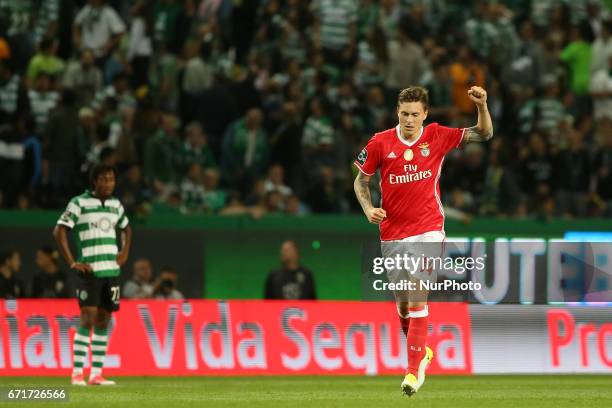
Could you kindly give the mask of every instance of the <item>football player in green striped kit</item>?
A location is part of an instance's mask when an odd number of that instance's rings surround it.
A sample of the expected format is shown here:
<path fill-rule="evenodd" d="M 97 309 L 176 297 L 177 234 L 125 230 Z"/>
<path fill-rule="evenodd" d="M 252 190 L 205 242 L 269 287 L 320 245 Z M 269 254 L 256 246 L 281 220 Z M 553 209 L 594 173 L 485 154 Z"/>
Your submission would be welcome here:
<path fill-rule="evenodd" d="M 131 240 L 131 231 L 125 211 L 120 201 L 112 196 L 116 183 L 117 171 L 113 166 L 97 165 L 92 170 L 90 180 L 92 190 L 87 190 L 82 194 L 71 199 L 52 233 L 66 262 L 77 274 L 77 296 L 80 308 L 80 326 L 74 336 L 72 385 L 115 385 L 113 381 L 107 380 L 101 375 L 108 342 L 107 328 L 110 321 L 112 312 L 119 310 L 120 288 L 119 281 L 120 267 L 127 261 Z M 83 367 L 87 351 L 91 344 L 92 366 L 88 382 L 84 378 Z M 73 235 L 77 248 L 77 256 L 74 257 L 68 242 L 68 230 L 73 230 Z M 121 230 L 121 249 L 117 244 L 116 228 Z"/>

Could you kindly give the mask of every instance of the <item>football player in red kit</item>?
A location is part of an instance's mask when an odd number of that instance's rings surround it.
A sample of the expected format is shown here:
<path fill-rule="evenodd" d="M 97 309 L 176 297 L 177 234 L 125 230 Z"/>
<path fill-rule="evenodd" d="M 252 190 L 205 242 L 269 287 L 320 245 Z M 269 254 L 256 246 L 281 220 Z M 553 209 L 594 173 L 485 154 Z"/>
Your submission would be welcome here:
<path fill-rule="evenodd" d="M 444 224 L 444 211 L 440 198 L 439 179 L 445 156 L 451 150 L 472 142 L 485 142 L 493 136 L 492 120 L 487 107 L 487 92 L 482 88 L 474 85 L 467 91 L 470 99 L 475 103 L 478 113 L 477 125 L 469 128 L 450 128 L 434 123 L 423 126 L 428 113 L 428 93 L 423 87 L 410 86 L 399 93 L 397 107 L 398 123 L 396 127 L 375 134 L 354 161 L 359 171 L 354 183 L 356 196 L 369 222 L 379 224 L 382 256 L 391 258 L 408 253 L 413 256 L 441 256 L 445 239 Z M 427 345 L 428 313 L 427 292 L 418 282 L 424 280 L 435 281 L 435 272 L 431 268 L 409 271 L 396 268 L 386 270 L 389 281 L 398 281 L 404 277 L 415 283 L 415 290 L 394 292 L 402 328 L 407 337 L 408 369 L 401 386 L 404 393 L 410 396 L 419 390 L 425 379 L 425 371 L 433 357 L 433 352 Z M 369 186 L 370 178 L 380 169 L 382 201 L 379 208 L 372 204 Z"/>

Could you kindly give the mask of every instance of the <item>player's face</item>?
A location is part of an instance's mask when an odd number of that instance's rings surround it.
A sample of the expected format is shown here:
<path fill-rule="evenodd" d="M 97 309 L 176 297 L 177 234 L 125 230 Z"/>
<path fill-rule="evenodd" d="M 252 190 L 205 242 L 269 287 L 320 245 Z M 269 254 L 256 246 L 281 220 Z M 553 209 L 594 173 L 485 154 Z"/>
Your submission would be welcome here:
<path fill-rule="evenodd" d="M 36 262 L 37 266 L 41 269 L 45 268 L 50 264 L 51 260 L 48 254 L 40 250 L 36 252 Z"/>
<path fill-rule="evenodd" d="M 399 105 L 397 110 L 398 114 L 398 118 L 402 135 L 409 138 L 416 135 L 420 130 L 424 121 L 427 116 L 427 111 L 424 107 L 423 103 L 419 102 L 404 102 Z"/>
<path fill-rule="evenodd" d="M 134 264 L 134 274 L 144 281 L 149 282 L 151 279 L 152 274 L 150 262 L 142 260 L 135 263 Z"/>
<path fill-rule="evenodd" d="M 102 197 L 110 197 L 113 193 L 115 187 L 116 181 L 114 172 L 108 171 L 98 176 L 95 183 L 95 191 L 97 196 Z"/>
<path fill-rule="evenodd" d="M 282 264 L 286 264 L 290 263 L 295 262 L 300 258 L 298 254 L 297 249 L 293 243 L 289 242 L 285 242 L 281 247 L 281 252 L 280 256 Z"/>
<path fill-rule="evenodd" d="M 17 252 L 16 251 L 10 259 L 9 266 L 14 272 L 18 272 L 20 270 L 21 266 L 21 258 L 19 253 Z"/>

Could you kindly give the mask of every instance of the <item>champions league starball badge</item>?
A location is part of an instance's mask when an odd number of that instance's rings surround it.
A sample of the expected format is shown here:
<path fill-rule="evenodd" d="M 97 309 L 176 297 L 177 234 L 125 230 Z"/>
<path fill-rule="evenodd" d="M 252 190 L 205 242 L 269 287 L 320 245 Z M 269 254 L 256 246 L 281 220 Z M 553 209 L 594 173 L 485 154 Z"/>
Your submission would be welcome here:
<path fill-rule="evenodd" d="M 403 155 L 403 156 L 406 161 L 411 161 L 413 159 L 414 155 L 413 151 L 410 149 L 406 149 Z"/>

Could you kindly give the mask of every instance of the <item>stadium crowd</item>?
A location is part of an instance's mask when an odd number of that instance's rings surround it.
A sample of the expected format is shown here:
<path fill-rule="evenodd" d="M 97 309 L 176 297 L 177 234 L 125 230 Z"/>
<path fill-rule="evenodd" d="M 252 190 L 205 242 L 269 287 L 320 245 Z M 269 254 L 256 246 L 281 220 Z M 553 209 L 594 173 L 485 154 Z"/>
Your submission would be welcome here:
<path fill-rule="evenodd" d="M 31 298 L 71 298 L 75 288 L 74 274 L 67 273 L 63 268 L 59 252 L 48 245 L 37 248 L 35 255 L 35 261 L 36 269 L 34 274 L 29 274 L 32 279 L 24 279 L 21 272 L 23 258 L 21 252 L 15 249 L 0 249 L 0 299 Z M 152 262 L 146 258 L 137 258 L 132 264 L 132 276 L 123 283 L 121 291 L 122 298 L 131 299 L 184 299 L 183 295 L 178 289 L 178 273 L 172 266 L 162 266 L 155 278 Z"/>
<path fill-rule="evenodd" d="M 0 208 L 59 208 L 86 187 L 86 172 L 95 163 L 115 164 L 120 171 L 116 194 L 133 217 L 163 211 L 212 214 L 337 213 L 360 212 L 352 191 L 353 159 L 373 133 L 396 125 L 396 92 L 411 84 L 426 86 L 430 96 L 429 120 L 460 127 L 475 125 L 475 109 L 465 92 L 473 83 L 487 88 L 496 137 L 488 145 L 473 144 L 448 156 L 440 187 L 450 215 L 467 220 L 473 215 L 552 218 L 612 215 L 612 5 L 610 0 L 500 0 L 496 1 L 414 0 L 160 0 L 154 1 L 0 0 Z"/>

